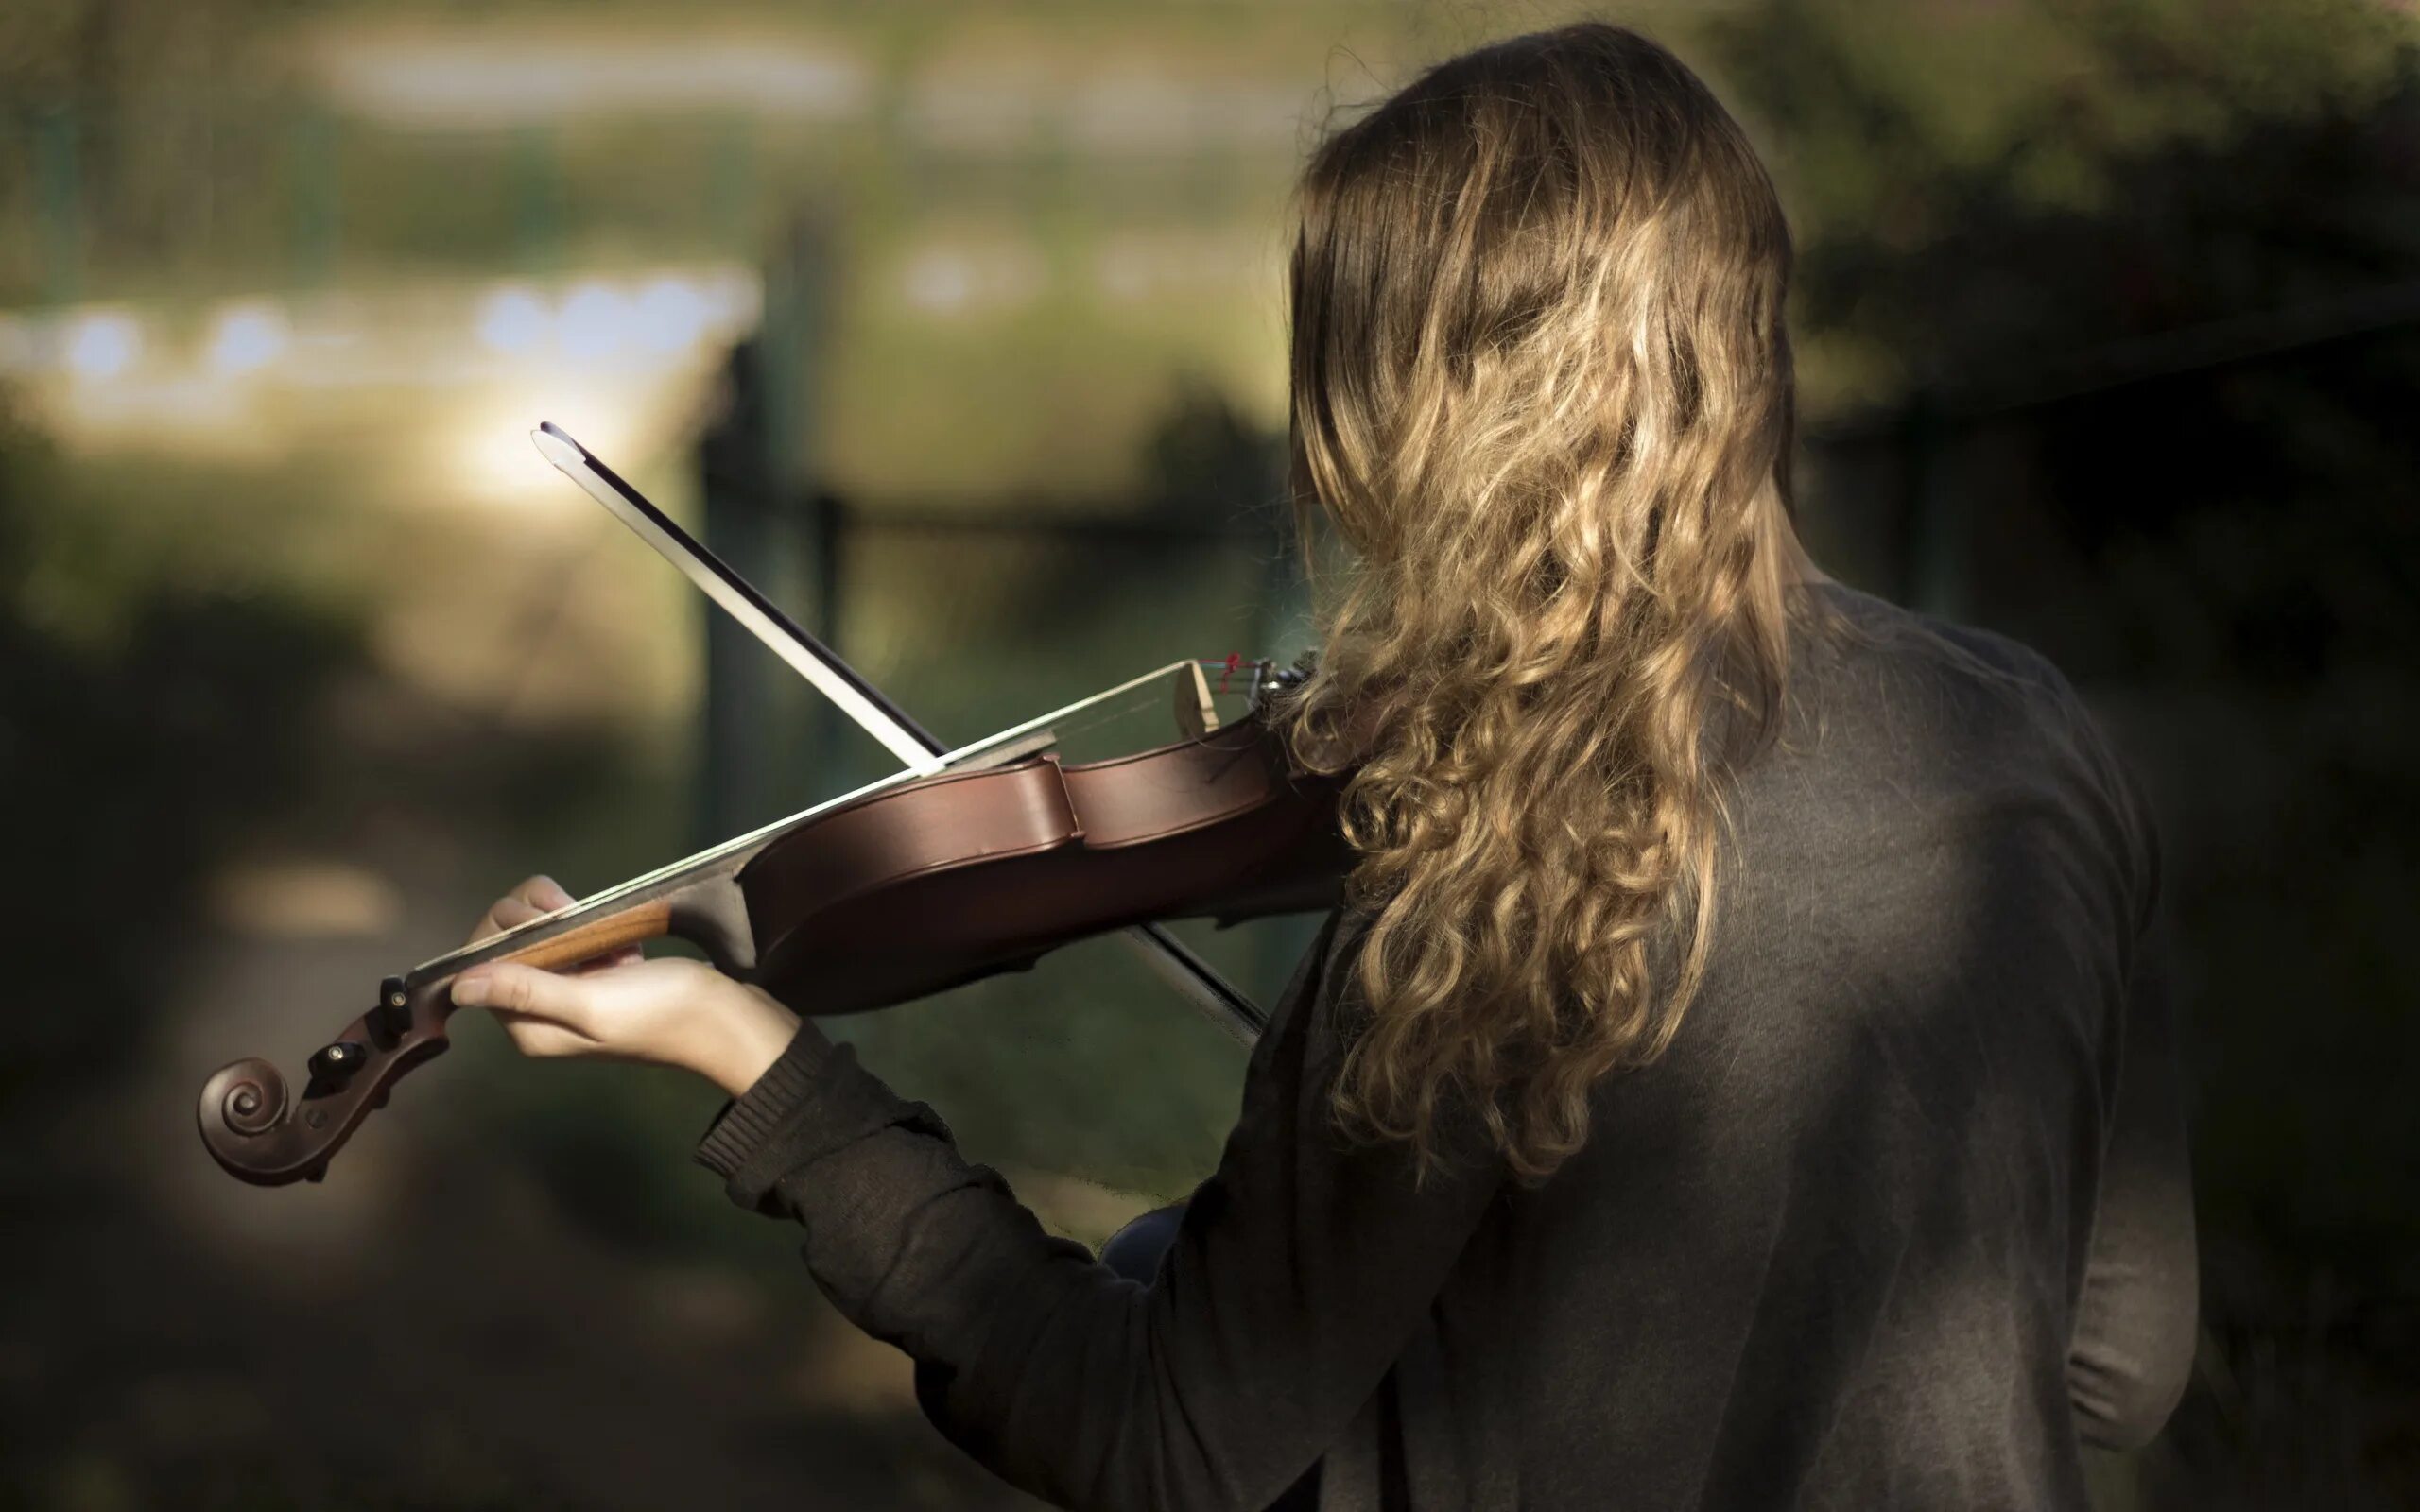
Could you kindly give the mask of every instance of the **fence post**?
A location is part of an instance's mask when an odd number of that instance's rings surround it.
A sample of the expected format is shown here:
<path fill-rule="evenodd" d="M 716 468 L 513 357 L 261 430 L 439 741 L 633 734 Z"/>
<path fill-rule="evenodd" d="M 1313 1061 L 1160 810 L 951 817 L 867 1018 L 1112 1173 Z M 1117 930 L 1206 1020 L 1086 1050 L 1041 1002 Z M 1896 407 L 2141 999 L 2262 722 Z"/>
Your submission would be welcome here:
<path fill-rule="evenodd" d="M 786 224 L 765 269 L 761 326 L 766 358 L 766 475 L 769 483 L 774 582 L 767 591 L 780 593 L 804 627 L 839 650 L 838 503 L 826 489 L 817 380 L 825 348 L 832 272 L 830 236 L 819 215 L 804 212 Z M 804 783 L 819 794 L 836 789 L 836 713 L 811 690 L 792 682 L 769 711 L 784 737 L 785 756 L 799 768 L 791 787 Z"/>
<path fill-rule="evenodd" d="M 772 691 L 771 674 L 779 666 L 743 627 L 709 608 L 705 615 L 705 665 L 698 809 L 700 843 L 712 843 L 775 818 L 773 765 L 779 744 L 765 716 Z M 745 577 L 772 593 L 763 576 L 769 558 L 769 501 L 773 487 L 766 472 L 768 421 L 760 334 L 737 341 L 725 360 L 723 408 L 699 438 L 697 453 L 703 544 Z"/>
<path fill-rule="evenodd" d="M 290 144 L 293 197 L 290 202 L 292 262 L 297 285 L 316 289 L 326 284 L 335 262 L 340 228 L 341 178 L 336 163 L 335 125 L 323 112 L 306 109 L 292 117 Z"/>
<path fill-rule="evenodd" d="M 1945 485 L 1944 421 L 1932 395 L 1920 391 L 1905 410 L 1901 431 L 1904 501 L 1903 600 L 1921 610 L 1955 619 L 1967 613 L 1971 522 L 1967 499 Z"/>
<path fill-rule="evenodd" d="M 697 445 L 705 544 L 826 644 L 835 642 L 837 502 L 810 482 L 821 470 L 813 449 L 811 364 L 820 353 L 824 272 L 821 234 L 803 223 L 766 262 L 759 330 L 735 346 L 725 366 L 726 403 Z M 699 812 L 703 837 L 709 842 L 758 826 L 840 788 L 831 772 L 830 720 L 818 696 L 725 616 L 708 616 Z"/>
<path fill-rule="evenodd" d="M 522 127 L 513 136 L 511 176 L 517 260 L 523 272 L 552 275 L 560 266 L 563 231 L 563 196 L 551 129 L 534 125 Z"/>
<path fill-rule="evenodd" d="M 74 302 L 79 291 L 83 241 L 83 198 L 79 159 L 78 118 L 70 109 L 60 107 L 43 110 L 35 116 L 33 144 L 41 218 L 44 301 L 56 308 Z"/>

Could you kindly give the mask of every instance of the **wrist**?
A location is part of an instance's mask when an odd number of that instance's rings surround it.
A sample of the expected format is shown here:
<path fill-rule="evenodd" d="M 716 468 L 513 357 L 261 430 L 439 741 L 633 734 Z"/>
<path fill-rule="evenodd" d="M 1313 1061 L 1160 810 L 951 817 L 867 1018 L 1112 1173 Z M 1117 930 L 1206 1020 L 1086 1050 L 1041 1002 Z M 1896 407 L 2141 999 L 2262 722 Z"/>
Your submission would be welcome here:
<path fill-rule="evenodd" d="M 710 1063 L 697 1068 L 735 1100 L 744 1094 L 783 1054 L 796 1035 L 801 1022 L 799 1015 L 758 988 L 741 985 Z"/>

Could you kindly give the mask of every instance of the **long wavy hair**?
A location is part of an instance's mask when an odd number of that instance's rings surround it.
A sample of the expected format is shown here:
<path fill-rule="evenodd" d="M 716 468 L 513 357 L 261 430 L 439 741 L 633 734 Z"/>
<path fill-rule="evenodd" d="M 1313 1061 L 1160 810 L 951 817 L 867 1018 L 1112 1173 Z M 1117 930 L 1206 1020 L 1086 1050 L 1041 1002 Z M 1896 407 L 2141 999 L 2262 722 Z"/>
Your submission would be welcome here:
<path fill-rule="evenodd" d="M 1585 24 L 1509 40 L 1446 61 L 1322 143 L 1304 171 L 1289 282 L 1291 422 L 1296 502 L 1308 539 L 1324 524 L 1348 558 L 1342 574 L 1315 573 L 1324 649 L 1310 679 L 1279 710 L 1279 726 L 1305 768 L 1347 773 L 1343 825 L 1358 855 L 1346 898 L 1370 922 L 1353 971 L 1355 1032 L 1330 1104 L 1340 1128 L 1409 1141 L 1428 1172 L 1434 1123 L 1452 1098 L 1474 1109 L 1519 1179 L 1540 1180 L 1585 1142 L 1594 1084 L 1662 1053 L 1699 987 L 1708 953 L 1726 770 L 1772 730 L 1786 670 L 1794 378 L 1783 314 L 1791 247 L 1776 194 L 1743 132 L 1700 79 L 1668 51 L 1628 29 Z"/>

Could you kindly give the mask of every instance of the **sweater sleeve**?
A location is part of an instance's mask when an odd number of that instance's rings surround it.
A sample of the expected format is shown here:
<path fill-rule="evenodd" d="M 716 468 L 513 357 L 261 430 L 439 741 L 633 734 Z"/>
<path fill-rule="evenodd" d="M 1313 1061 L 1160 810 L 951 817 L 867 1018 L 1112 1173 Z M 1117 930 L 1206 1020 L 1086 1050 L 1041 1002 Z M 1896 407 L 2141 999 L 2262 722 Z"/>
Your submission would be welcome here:
<path fill-rule="evenodd" d="M 2110 759 L 2110 780 L 2128 837 L 2135 936 L 2117 1046 L 2117 1063 L 2091 1237 L 2067 1364 L 2068 1394 L 2079 1435 L 2093 1447 L 2120 1451 L 2140 1448 L 2162 1428 L 2189 1382 L 2198 1325 L 2198 1259 L 2180 1059 L 2181 1030 L 2169 985 L 2166 927 L 2158 916 L 2161 863 L 2154 820 L 2130 777 Z"/>
<path fill-rule="evenodd" d="M 2155 939 L 2140 954 L 2129 1000 L 2116 1093 L 2067 1371 L 2070 1400 L 2083 1441 L 2100 1449 L 2130 1450 L 2147 1444 L 2165 1423 L 2187 1384 L 2195 1349 L 2198 1308 L 2197 1252 L 2172 1009 Z"/>
<path fill-rule="evenodd" d="M 808 1022 L 782 1057 L 710 1129 L 699 1154 L 743 1207 L 800 1223 L 810 1274 L 843 1315 L 925 1366 L 927 1411 L 950 1439 L 1008 1482 L 1069 1508 L 1239 1509 L 1266 1505 L 1324 1451 L 1371 1395 L 1425 1314 L 1502 1181 L 1468 1110 L 1448 1108 L 1437 1143 L 1446 1167 L 1415 1185 L 1404 1145 L 1345 1142 L 1327 1124 L 1324 1102 L 1344 1049 L 1336 1029 L 1349 932 L 1333 915 L 1288 987 L 1247 1069 L 1239 1115 L 1216 1171 L 1192 1195 L 1176 1239 L 1149 1287 L 1111 1273 L 1081 1245 L 1048 1235 L 993 1169 L 965 1161 L 929 1106 L 902 1100 Z"/>

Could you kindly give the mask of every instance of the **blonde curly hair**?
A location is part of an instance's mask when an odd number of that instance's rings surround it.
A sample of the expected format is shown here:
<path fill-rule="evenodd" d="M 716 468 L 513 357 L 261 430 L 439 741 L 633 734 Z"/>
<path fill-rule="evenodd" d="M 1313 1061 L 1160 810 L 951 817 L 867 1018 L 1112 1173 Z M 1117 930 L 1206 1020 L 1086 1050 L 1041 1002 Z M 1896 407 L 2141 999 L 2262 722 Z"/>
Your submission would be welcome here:
<path fill-rule="evenodd" d="M 1350 558 L 1340 587 L 1320 572 L 1323 651 L 1312 678 L 1279 709 L 1279 727 L 1306 769 L 1345 773 L 1344 827 L 1359 856 L 1346 895 L 1371 921 L 1354 970 L 1356 1030 L 1330 1105 L 1340 1127 L 1412 1143 L 1423 1173 L 1432 1164 L 1432 1125 L 1450 1095 L 1467 1100 L 1519 1178 L 1540 1180 L 1586 1140 L 1592 1086 L 1663 1052 L 1699 987 L 1707 954 L 1726 764 L 1771 731 L 1786 668 L 1794 379 L 1783 313 L 1791 245 L 1775 192 L 1746 137 L 1707 88 L 1670 53 L 1628 29 L 1586 24 L 1501 42 L 1442 64 L 1319 146 L 1303 175 L 1290 271 L 1292 453 L 1305 539 L 1323 524 Z M 1669 973 L 1651 966 L 1659 932 L 1675 946 Z"/>

